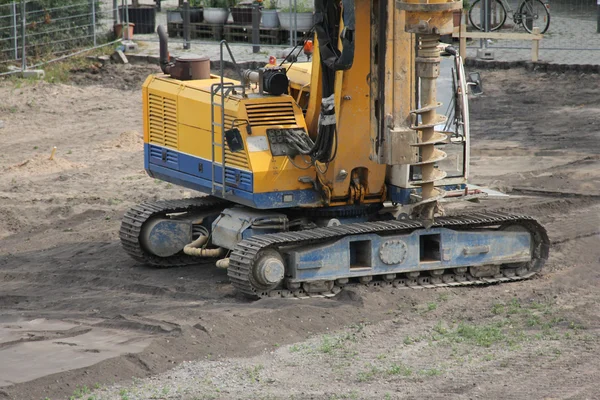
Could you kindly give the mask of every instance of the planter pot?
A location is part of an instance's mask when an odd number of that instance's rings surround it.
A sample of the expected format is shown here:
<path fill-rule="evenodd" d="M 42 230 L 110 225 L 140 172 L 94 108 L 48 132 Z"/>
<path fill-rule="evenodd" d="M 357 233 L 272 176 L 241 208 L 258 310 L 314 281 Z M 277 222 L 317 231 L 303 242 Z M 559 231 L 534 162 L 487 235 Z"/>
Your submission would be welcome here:
<path fill-rule="evenodd" d="M 220 8 L 204 8 L 204 22 L 212 24 L 223 24 L 226 22 L 229 15 L 229 10 Z"/>
<path fill-rule="evenodd" d="M 131 6 L 127 7 L 128 22 L 135 24 L 134 31 L 135 34 L 143 34 L 154 33 L 155 29 L 156 11 L 155 6 L 151 5 L 141 5 L 136 7 Z M 119 9 L 121 18 L 119 19 L 123 22 L 127 20 L 125 17 L 125 8 L 121 6 Z"/>
<path fill-rule="evenodd" d="M 462 10 L 456 10 L 454 11 L 453 12 L 453 26 L 455 27 L 459 27 L 461 24 Z"/>
<path fill-rule="evenodd" d="M 178 10 L 167 10 L 167 22 L 170 23 L 183 23 L 183 18 L 182 11 L 177 9 Z"/>
<path fill-rule="evenodd" d="M 261 13 L 261 23 L 263 27 L 268 28 L 275 28 L 279 27 L 280 23 L 278 15 L 277 10 L 268 9 L 266 10 L 262 10 Z"/>
<path fill-rule="evenodd" d="M 167 23 L 183 23 L 183 9 L 175 9 L 173 10 L 167 10 Z M 190 8 L 190 23 L 199 23 L 203 21 L 203 7 L 197 8 Z"/>
<path fill-rule="evenodd" d="M 199 23 L 203 21 L 203 8 L 199 7 L 200 8 L 190 8 L 190 22 L 193 23 Z"/>
<path fill-rule="evenodd" d="M 121 37 L 125 40 L 130 40 L 133 38 L 134 32 L 134 26 L 135 24 L 130 23 L 128 29 L 126 29 L 124 33 L 123 31 L 123 27 L 127 24 L 115 24 L 114 27 L 114 33 L 116 38 L 121 38 Z"/>
<path fill-rule="evenodd" d="M 252 25 L 252 14 L 253 10 L 252 7 L 231 7 L 231 12 L 234 24 L 243 25 Z"/>
<path fill-rule="evenodd" d="M 296 15 L 296 30 L 305 32 L 310 30 L 313 25 L 313 13 L 311 12 L 296 13 L 296 14 L 288 12 L 283 12 L 278 10 L 278 16 L 282 29 L 289 30 L 294 28 L 294 15 Z"/>

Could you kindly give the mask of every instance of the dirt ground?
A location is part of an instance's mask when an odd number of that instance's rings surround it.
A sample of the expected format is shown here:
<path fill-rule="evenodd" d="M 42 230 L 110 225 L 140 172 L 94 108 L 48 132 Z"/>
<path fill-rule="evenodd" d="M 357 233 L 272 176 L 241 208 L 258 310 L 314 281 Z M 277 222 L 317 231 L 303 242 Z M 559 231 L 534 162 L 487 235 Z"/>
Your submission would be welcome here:
<path fill-rule="evenodd" d="M 472 182 L 498 188 L 515 196 L 508 200 L 487 200 L 472 207 L 508 210 L 537 217 L 547 228 L 552 241 L 551 256 L 542 275 L 529 281 L 490 286 L 431 290 L 349 289 L 332 299 L 247 301 L 237 296 L 223 271 L 207 265 L 168 269 L 151 269 L 135 263 L 121 250 L 117 234 L 121 217 L 127 208 L 146 199 L 193 197 L 190 191 L 148 178 L 143 169 L 140 85 L 146 75 L 158 67 L 130 65 L 78 72 L 71 85 L 0 81 L 1 154 L 0 162 L 0 399 L 82 398 L 87 399 L 322 398 L 599 399 L 600 361 L 600 119 L 600 81 L 597 75 L 541 73 L 520 70 L 482 71 L 485 94 L 472 100 Z M 48 160 L 55 145 L 54 160 Z"/>

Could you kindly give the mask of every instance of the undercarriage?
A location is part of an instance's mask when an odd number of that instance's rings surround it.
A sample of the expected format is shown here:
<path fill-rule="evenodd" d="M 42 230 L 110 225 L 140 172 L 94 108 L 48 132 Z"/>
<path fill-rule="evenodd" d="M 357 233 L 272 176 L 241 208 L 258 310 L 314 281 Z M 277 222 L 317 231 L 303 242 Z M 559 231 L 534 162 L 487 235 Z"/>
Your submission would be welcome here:
<path fill-rule="evenodd" d="M 548 257 L 549 242 L 545 229 L 531 217 L 494 212 L 481 212 L 437 218 L 427 229 L 420 220 L 397 220 L 374 206 L 357 209 L 329 209 L 327 214 L 307 210 L 263 211 L 251 209 L 208 196 L 193 199 L 144 203 L 131 209 L 124 217 L 120 235 L 125 250 L 138 261 L 158 267 L 180 266 L 198 263 L 200 258 L 218 258 L 217 267 L 227 268 L 228 278 L 237 290 L 252 299 L 269 297 L 300 298 L 335 295 L 344 287 L 355 285 L 425 288 L 495 283 L 525 279 L 540 271 Z"/>

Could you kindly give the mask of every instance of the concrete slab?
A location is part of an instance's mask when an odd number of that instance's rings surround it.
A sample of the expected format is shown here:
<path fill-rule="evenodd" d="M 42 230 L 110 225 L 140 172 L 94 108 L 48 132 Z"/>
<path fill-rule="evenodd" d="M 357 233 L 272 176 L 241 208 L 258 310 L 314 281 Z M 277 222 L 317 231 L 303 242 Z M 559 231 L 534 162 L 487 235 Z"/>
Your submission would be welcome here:
<path fill-rule="evenodd" d="M 131 40 L 125 40 L 121 42 L 121 44 L 124 48 L 124 52 L 137 51 L 139 47 L 137 43 Z"/>
<path fill-rule="evenodd" d="M 128 64 L 129 61 L 128 60 L 123 51 L 119 50 L 116 50 L 111 56 L 111 60 L 116 63 L 123 64 Z"/>
<path fill-rule="evenodd" d="M 38 69 L 33 69 L 31 70 L 26 70 L 21 72 L 21 76 L 26 79 L 42 79 L 46 76 L 44 70 Z"/>

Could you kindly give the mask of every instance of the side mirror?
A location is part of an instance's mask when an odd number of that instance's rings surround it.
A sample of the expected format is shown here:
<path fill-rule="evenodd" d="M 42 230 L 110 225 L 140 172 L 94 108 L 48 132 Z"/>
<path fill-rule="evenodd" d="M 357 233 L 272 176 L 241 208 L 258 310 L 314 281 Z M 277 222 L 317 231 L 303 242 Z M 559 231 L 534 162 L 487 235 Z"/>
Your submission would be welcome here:
<path fill-rule="evenodd" d="M 240 132 L 238 128 L 233 128 L 225 131 L 225 138 L 228 146 L 231 152 L 236 152 L 244 150 L 244 145 L 242 137 Z"/>
<path fill-rule="evenodd" d="M 481 77 L 479 72 L 470 72 L 468 77 L 467 84 L 471 89 L 470 90 L 471 94 L 476 95 L 476 96 L 482 94 L 483 92 Z"/>

